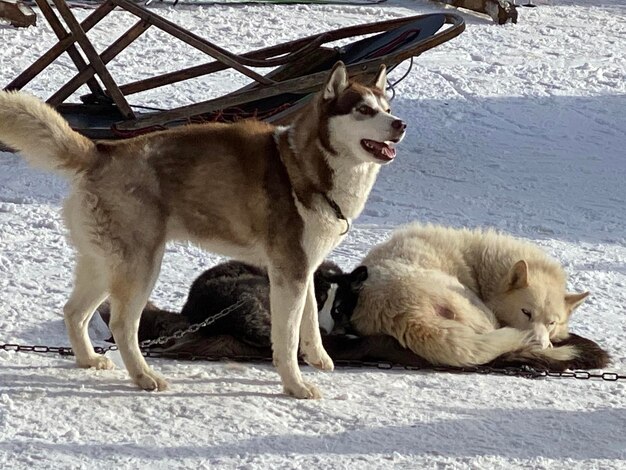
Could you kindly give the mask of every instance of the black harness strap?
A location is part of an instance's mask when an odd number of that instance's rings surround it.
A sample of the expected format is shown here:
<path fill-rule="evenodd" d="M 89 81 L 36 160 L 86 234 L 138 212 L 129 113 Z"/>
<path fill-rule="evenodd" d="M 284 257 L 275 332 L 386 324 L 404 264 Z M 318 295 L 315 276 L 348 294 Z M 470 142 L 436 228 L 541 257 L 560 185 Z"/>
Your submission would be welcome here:
<path fill-rule="evenodd" d="M 339 235 L 343 235 L 347 234 L 351 227 L 350 221 L 345 217 L 340 207 L 327 193 L 323 193 L 323 196 L 329 205 L 333 210 L 337 218 L 346 222 L 346 229 Z"/>

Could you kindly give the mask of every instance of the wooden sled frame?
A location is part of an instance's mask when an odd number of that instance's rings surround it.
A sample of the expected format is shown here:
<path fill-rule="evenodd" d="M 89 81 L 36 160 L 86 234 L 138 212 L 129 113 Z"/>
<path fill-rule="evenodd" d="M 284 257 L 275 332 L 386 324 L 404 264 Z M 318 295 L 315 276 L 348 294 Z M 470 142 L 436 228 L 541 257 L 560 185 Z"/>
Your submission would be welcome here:
<path fill-rule="evenodd" d="M 63 53 L 67 52 L 79 72 L 50 97 L 47 102 L 58 109 L 77 130 L 93 138 L 105 138 L 130 136 L 161 128 L 202 120 L 202 116 L 228 108 L 234 108 L 292 93 L 301 104 L 290 106 L 266 119 L 278 122 L 287 122 L 304 101 L 303 97 L 319 89 L 334 61 L 342 58 L 337 48 L 323 47 L 324 44 L 351 37 L 391 31 L 437 17 L 437 22 L 450 25 L 438 32 L 439 27 L 409 44 L 390 48 L 386 46 L 374 56 L 346 62 L 351 78 L 367 79 L 375 74 L 381 63 L 391 68 L 408 58 L 416 56 L 460 34 L 466 26 L 459 15 L 451 13 L 415 16 L 344 28 L 315 35 L 239 55 L 233 54 L 138 5 L 129 0 L 107 0 L 89 15 L 83 22 L 79 23 L 64 0 L 52 0 L 60 16 L 69 28 L 69 33 L 46 0 L 35 0 L 59 41 L 8 85 L 5 90 L 20 90 Z M 105 66 L 146 31 L 152 25 L 214 58 L 215 61 L 119 86 Z M 216 72 L 233 68 L 251 79 L 253 83 L 226 95 L 199 103 L 163 111 L 139 114 L 133 110 L 126 97 L 132 94 Z M 85 34 L 116 8 L 121 8 L 137 17 L 138 21 L 99 55 Z M 84 104 L 69 104 L 64 102 L 85 83 L 92 93 L 82 97 Z M 263 77 L 249 67 L 271 67 L 276 69 Z M 83 117 L 90 116 L 101 124 L 94 125 Z M 77 45 L 84 52 L 87 63 L 78 50 Z"/>

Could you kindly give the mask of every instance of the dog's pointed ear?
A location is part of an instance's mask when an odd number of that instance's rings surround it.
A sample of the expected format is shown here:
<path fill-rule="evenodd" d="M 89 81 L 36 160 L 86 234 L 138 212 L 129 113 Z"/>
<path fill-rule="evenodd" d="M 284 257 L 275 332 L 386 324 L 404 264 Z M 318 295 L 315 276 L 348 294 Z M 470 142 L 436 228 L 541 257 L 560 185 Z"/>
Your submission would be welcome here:
<path fill-rule="evenodd" d="M 338 61 L 334 66 L 329 75 L 323 89 L 323 96 L 324 100 L 330 100 L 334 99 L 348 87 L 348 77 L 346 68 L 343 62 Z"/>
<path fill-rule="evenodd" d="M 387 77 L 387 70 L 385 64 L 381 64 L 373 85 L 384 93 L 386 89 Z"/>
<path fill-rule="evenodd" d="M 350 289 L 354 292 L 361 290 L 363 283 L 367 280 L 368 276 L 368 271 L 366 266 L 358 266 L 350 275 Z"/>
<path fill-rule="evenodd" d="M 512 267 L 509 273 L 508 282 L 508 286 L 509 290 L 519 289 L 523 288 L 528 287 L 529 283 L 528 278 L 528 266 L 525 260 L 520 260 Z"/>
<path fill-rule="evenodd" d="M 579 307 L 590 294 L 591 293 L 587 291 L 582 293 L 566 293 L 565 298 L 565 304 L 569 315 L 578 307 Z"/>

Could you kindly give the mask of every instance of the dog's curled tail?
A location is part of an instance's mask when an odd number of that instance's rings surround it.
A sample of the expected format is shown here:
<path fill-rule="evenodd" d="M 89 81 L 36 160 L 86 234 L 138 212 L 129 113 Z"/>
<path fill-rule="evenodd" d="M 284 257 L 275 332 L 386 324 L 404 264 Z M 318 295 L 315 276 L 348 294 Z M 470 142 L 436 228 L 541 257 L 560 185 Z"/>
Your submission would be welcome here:
<path fill-rule="evenodd" d="M 543 349 L 537 346 L 529 346 L 519 350 L 503 354 L 493 361 L 492 366 L 514 366 L 527 365 L 539 369 L 557 371 L 583 369 L 602 369 L 610 363 L 610 355 L 592 340 L 570 333 L 569 337 L 559 342 L 555 343 L 553 348 Z"/>
<path fill-rule="evenodd" d="M 30 164 L 41 169 L 75 173 L 86 169 L 95 157 L 95 144 L 90 140 L 72 129 L 64 118 L 50 106 L 33 96 L 20 92 L 11 92 L 0 91 L 0 142 L 21 153 Z"/>

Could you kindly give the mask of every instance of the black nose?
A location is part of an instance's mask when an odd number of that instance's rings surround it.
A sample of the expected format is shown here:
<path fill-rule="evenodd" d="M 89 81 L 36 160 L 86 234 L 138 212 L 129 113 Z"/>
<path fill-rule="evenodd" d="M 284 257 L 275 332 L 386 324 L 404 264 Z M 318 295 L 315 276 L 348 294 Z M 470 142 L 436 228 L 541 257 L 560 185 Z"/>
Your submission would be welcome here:
<path fill-rule="evenodd" d="M 404 121 L 397 119 L 398 120 L 394 120 L 391 125 L 393 129 L 400 130 L 405 130 L 406 128 L 406 124 Z"/>

